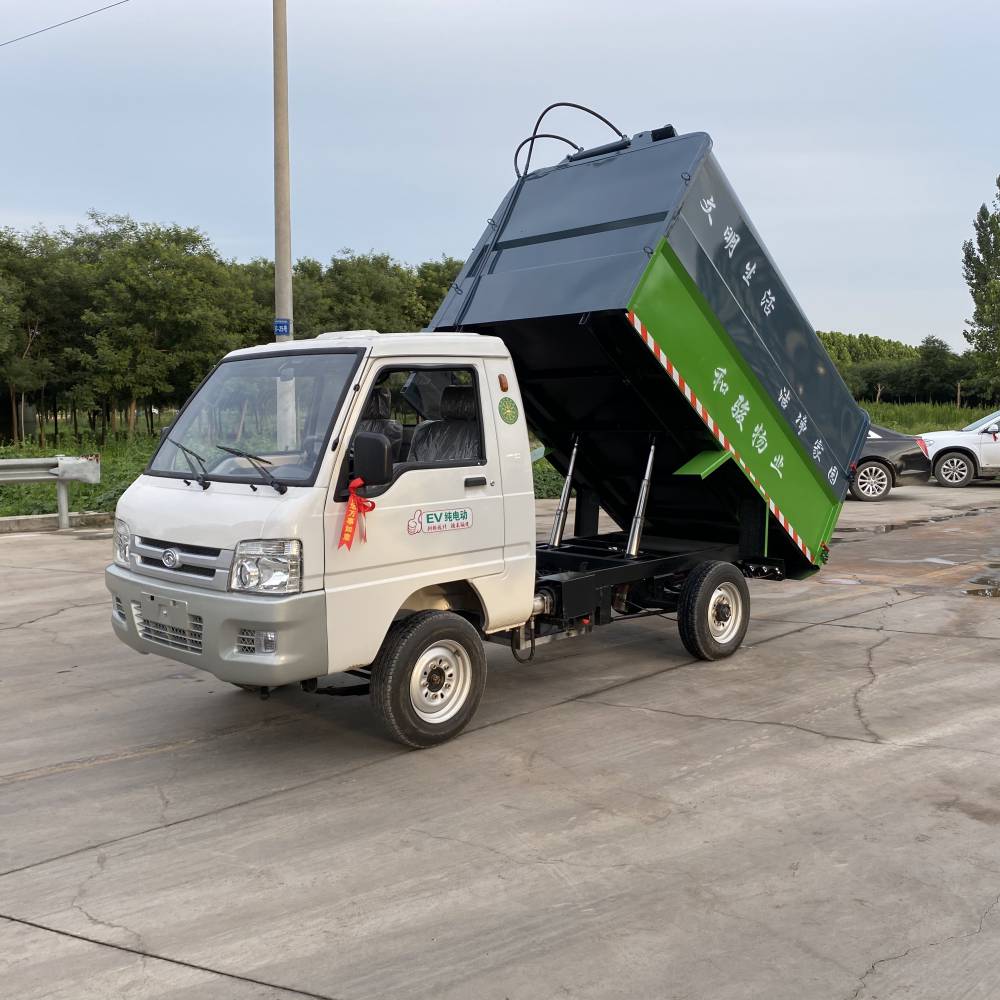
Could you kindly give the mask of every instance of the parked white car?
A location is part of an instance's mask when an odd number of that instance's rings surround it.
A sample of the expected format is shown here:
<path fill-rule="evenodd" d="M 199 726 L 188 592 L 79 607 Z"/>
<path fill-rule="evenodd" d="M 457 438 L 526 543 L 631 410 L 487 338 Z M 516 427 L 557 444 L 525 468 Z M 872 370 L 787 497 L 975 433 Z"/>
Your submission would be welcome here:
<path fill-rule="evenodd" d="M 960 430 L 944 430 L 927 432 L 917 437 L 918 445 L 931 462 L 933 473 L 940 485 L 947 487 L 961 487 L 969 484 L 976 477 L 991 478 L 1000 476 L 1000 409 L 968 425 Z"/>

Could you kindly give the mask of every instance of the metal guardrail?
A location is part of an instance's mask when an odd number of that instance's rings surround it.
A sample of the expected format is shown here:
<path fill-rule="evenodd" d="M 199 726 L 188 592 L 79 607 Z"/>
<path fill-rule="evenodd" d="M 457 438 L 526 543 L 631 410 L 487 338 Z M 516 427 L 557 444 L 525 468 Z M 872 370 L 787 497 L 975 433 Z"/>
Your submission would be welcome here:
<path fill-rule="evenodd" d="M 11 483 L 31 483 L 46 482 L 55 484 L 57 493 L 58 525 L 60 529 L 69 529 L 69 482 L 99 483 L 101 474 L 100 457 L 96 455 L 77 457 L 59 455 L 46 458 L 0 459 L 0 485 Z"/>

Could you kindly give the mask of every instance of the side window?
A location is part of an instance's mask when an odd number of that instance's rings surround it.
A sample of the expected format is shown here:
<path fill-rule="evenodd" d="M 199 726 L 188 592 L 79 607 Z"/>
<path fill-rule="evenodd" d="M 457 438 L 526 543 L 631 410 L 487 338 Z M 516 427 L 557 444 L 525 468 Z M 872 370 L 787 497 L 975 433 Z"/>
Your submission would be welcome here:
<path fill-rule="evenodd" d="M 483 462 L 483 436 L 477 381 L 471 368 L 390 368 L 382 371 L 364 403 L 357 430 L 384 434 L 391 442 L 396 476 L 408 468 L 438 465 L 475 465 Z"/>

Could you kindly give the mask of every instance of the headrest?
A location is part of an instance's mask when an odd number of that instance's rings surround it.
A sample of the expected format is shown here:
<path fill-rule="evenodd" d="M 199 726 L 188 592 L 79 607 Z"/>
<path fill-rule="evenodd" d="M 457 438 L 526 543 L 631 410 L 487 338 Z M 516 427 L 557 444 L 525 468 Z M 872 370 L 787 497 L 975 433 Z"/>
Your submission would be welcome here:
<path fill-rule="evenodd" d="M 382 420 L 389 419 L 391 415 L 391 394 L 388 386 L 384 385 L 375 388 L 366 403 L 362 418 L 368 420 Z"/>
<path fill-rule="evenodd" d="M 474 386 L 451 385 L 444 388 L 441 399 L 441 415 L 443 419 L 457 421 L 470 421 L 476 419 L 476 395 Z"/>

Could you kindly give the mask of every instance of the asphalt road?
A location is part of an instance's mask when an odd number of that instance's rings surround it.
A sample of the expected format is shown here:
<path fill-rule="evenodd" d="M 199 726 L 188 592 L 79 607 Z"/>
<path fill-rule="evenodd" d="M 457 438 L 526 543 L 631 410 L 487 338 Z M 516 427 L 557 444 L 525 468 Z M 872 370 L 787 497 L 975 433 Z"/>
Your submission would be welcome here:
<path fill-rule="evenodd" d="M 654 618 L 544 649 L 530 666 L 516 665 L 502 649 L 491 650 L 488 692 L 472 728 L 459 741 L 431 751 L 407 752 L 383 739 L 365 701 L 280 691 L 267 703 L 172 661 L 136 654 L 113 639 L 101 572 L 111 549 L 107 530 L 0 537 L 0 997 L 72 1000 L 135 998 L 481 1000 L 644 998 L 808 1000 L 994 998 L 1000 995 L 1000 693 L 1000 602 L 981 595 L 1000 572 L 1000 484 L 962 491 L 910 486 L 882 505 L 848 504 L 829 567 L 809 582 L 753 585 L 753 622 L 745 647 L 729 661 L 703 665 L 686 656 L 672 622 Z"/>

